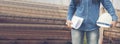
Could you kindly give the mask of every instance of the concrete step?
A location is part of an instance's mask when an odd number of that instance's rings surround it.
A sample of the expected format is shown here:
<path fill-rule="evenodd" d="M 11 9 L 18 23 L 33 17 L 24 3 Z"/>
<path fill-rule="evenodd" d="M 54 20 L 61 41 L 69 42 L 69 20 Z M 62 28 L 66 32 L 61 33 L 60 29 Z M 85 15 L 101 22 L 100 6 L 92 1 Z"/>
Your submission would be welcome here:
<path fill-rule="evenodd" d="M 104 33 L 104 40 L 103 44 L 119 44 L 120 42 L 120 37 L 119 39 L 120 35 L 120 29 L 119 31 L 120 28 L 105 28 Z"/>
<path fill-rule="evenodd" d="M 7 10 L 8 11 L 9 10 L 9 11 L 12 10 L 12 11 L 17 11 L 17 12 L 33 13 L 34 14 L 36 13 L 36 14 L 40 14 L 42 12 L 42 13 L 46 13 L 46 15 L 51 13 L 51 14 L 54 13 L 54 14 L 56 13 L 56 14 L 58 13 L 59 14 L 63 15 L 63 14 L 66 14 L 67 10 L 64 10 L 60 8 L 65 7 L 66 6 L 54 5 L 54 6 L 50 6 L 51 4 L 39 4 L 37 3 L 37 4 L 31 4 L 31 3 L 16 2 L 16 1 L 5 1 L 5 0 L 0 1 L 1 3 L 0 4 L 1 8 L 0 8 L 3 11 L 3 10 Z M 67 8 L 67 7 L 66 7 Z M 62 13 L 63 13 L 63 14 Z"/>
<path fill-rule="evenodd" d="M 120 33 L 119 35 L 120 31 L 119 29 L 120 29 L 120 28 L 119 28 L 115 27 L 117 28 L 104 28 L 104 36 L 110 38 L 108 37 L 112 38 L 119 39 Z"/>
<path fill-rule="evenodd" d="M 48 39 L 53 40 L 70 40 L 70 30 L 67 30 L 69 29 L 65 27 L 67 26 L 61 25 L 46 25 L 32 24 L 0 24 L 0 40 L 14 40 L 18 39 L 23 40 L 44 40 Z"/>
<path fill-rule="evenodd" d="M 67 6 L 54 4 L 47 3 L 37 2 L 26 1 L 24 0 L 25 1 L 19 0 L 0 0 L 1 4 L 10 4 L 11 5 L 22 6 L 20 5 L 24 6 L 33 7 L 37 7 L 41 8 L 42 7 L 43 8 L 52 9 L 56 9 L 67 10 Z M 49 7 L 50 8 L 48 8 L 48 7 Z"/>
<path fill-rule="evenodd" d="M 34 8 L 34 9 L 26 7 L 27 8 L 16 6 L 12 6 L 12 8 L 10 4 L 10 6 L 6 6 L 3 4 L 4 5 L 0 5 L 1 6 L 0 9 L 1 9 L 0 12 L 1 13 L 13 14 L 18 15 L 28 15 L 26 16 L 33 15 L 39 15 L 46 16 L 59 17 L 66 17 L 67 12 L 62 11 L 58 9 L 59 10 L 53 10 L 55 9 L 50 10 L 48 9 L 44 9 L 38 8 L 40 9 Z"/>
<path fill-rule="evenodd" d="M 120 39 L 116 39 L 110 38 L 111 39 L 106 39 L 106 36 L 103 41 L 103 44 L 119 44 L 120 43 Z"/>
<path fill-rule="evenodd" d="M 70 40 L 0 40 L 0 44 L 69 44 L 70 42 Z"/>
<path fill-rule="evenodd" d="M 49 17 L 45 16 L 47 17 L 43 16 L 35 16 L 37 15 L 29 16 L 20 15 L 22 16 L 17 15 L 19 16 L 15 15 L 17 16 L 5 14 L 4 13 L 2 14 L 1 12 L 0 19 L 1 22 L 0 23 L 16 23 L 29 24 L 48 24 L 61 25 L 65 25 L 66 20 L 64 19 L 66 18 L 59 18 L 55 17 L 57 18 L 51 17 Z"/>
<path fill-rule="evenodd" d="M 51 25 L 45 24 L 47 25 L 43 24 L 22 24 L 10 23 L 0 23 L 0 28 L 3 29 L 1 28 L 6 29 L 21 29 L 19 28 L 23 29 L 21 28 L 26 29 L 35 29 L 40 30 L 38 29 L 43 29 L 46 30 L 44 29 L 50 30 L 48 29 L 57 30 L 67 30 L 68 28 L 64 25 Z"/>

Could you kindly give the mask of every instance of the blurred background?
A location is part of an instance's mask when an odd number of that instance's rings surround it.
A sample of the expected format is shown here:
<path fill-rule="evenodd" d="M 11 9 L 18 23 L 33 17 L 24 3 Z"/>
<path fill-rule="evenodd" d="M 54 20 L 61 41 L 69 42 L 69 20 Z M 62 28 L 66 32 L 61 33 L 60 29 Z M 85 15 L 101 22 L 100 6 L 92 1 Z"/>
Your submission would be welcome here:
<path fill-rule="evenodd" d="M 65 24 L 66 20 L 67 13 L 68 7 L 70 0 L 0 0 L 0 44 L 71 44 L 71 38 L 70 31 L 66 26 Z M 118 25 L 115 29 L 109 30 L 112 28 L 102 28 L 103 30 L 103 44 L 120 44 L 120 25 L 119 23 Z M 111 0 L 115 8 L 117 16 L 120 17 L 120 0 Z M 119 21 L 119 22 L 120 23 L 120 18 Z M 101 10 L 102 12 L 102 9 Z"/>

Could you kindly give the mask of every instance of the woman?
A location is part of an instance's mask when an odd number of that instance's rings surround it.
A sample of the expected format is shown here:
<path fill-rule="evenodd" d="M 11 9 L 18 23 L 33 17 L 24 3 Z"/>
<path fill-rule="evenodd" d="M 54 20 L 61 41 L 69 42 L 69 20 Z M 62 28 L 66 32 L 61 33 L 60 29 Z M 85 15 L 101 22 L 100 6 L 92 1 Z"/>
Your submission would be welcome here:
<path fill-rule="evenodd" d="M 85 35 L 87 40 L 87 44 L 98 44 L 99 34 L 99 26 L 96 25 L 96 22 L 99 16 L 99 12 L 100 4 L 101 2 L 104 7 L 112 17 L 112 27 L 115 27 L 118 17 L 116 16 L 115 11 L 111 2 L 109 1 L 111 0 L 71 0 L 68 11 L 67 22 L 66 20 L 67 26 L 71 29 L 72 43 L 73 44 L 83 44 L 84 40 L 84 35 Z M 84 20 L 81 26 L 81 27 L 78 28 L 80 29 L 73 29 L 71 26 L 72 23 L 71 20 L 73 16 L 74 15 L 75 15 L 79 17 L 82 17 Z"/>

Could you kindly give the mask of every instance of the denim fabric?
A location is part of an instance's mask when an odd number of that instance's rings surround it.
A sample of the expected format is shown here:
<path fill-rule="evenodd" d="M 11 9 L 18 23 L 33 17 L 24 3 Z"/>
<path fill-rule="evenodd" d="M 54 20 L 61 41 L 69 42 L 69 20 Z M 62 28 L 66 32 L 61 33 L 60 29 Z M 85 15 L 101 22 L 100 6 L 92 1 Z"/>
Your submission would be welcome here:
<path fill-rule="evenodd" d="M 101 2 L 104 7 L 108 12 L 108 14 L 109 12 L 112 17 L 112 20 L 115 21 L 117 21 L 118 17 L 116 15 L 115 11 L 111 2 L 109 1 L 111 0 L 96 0 L 98 1 L 92 0 L 80 0 L 80 2 L 76 4 L 76 0 L 71 0 L 68 11 L 67 20 L 71 20 L 73 15 L 74 15 L 84 18 L 83 24 L 82 25 L 79 29 L 83 30 L 82 29 L 85 31 L 89 31 L 100 28 L 96 25 L 96 22 L 99 16 L 99 12 L 100 4 Z"/>
<path fill-rule="evenodd" d="M 84 41 L 84 35 L 86 35 L 87 43 L 88 44 L 98 44 L 99 36 L 99 29 L 94 30 L 90 31 L 83 31 L 72 29 L 71 32 L 72 40 L 72 44 L 85 44 L 83 43 Z"/>

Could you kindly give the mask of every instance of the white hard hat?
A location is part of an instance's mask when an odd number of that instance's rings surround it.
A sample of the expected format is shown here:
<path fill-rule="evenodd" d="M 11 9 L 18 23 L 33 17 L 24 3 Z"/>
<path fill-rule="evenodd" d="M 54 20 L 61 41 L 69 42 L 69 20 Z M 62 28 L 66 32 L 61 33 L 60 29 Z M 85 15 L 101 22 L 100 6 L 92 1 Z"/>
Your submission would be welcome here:
<path fill-rule="evenodd" d="M 97 21 L 97 25 L 101 27 L 107 27 L 107 28 L 111 27 L 112 18 L 110 14 L 108 13 L 103 13 L 105 14 L 101 14 L 98 19 Z"/>

